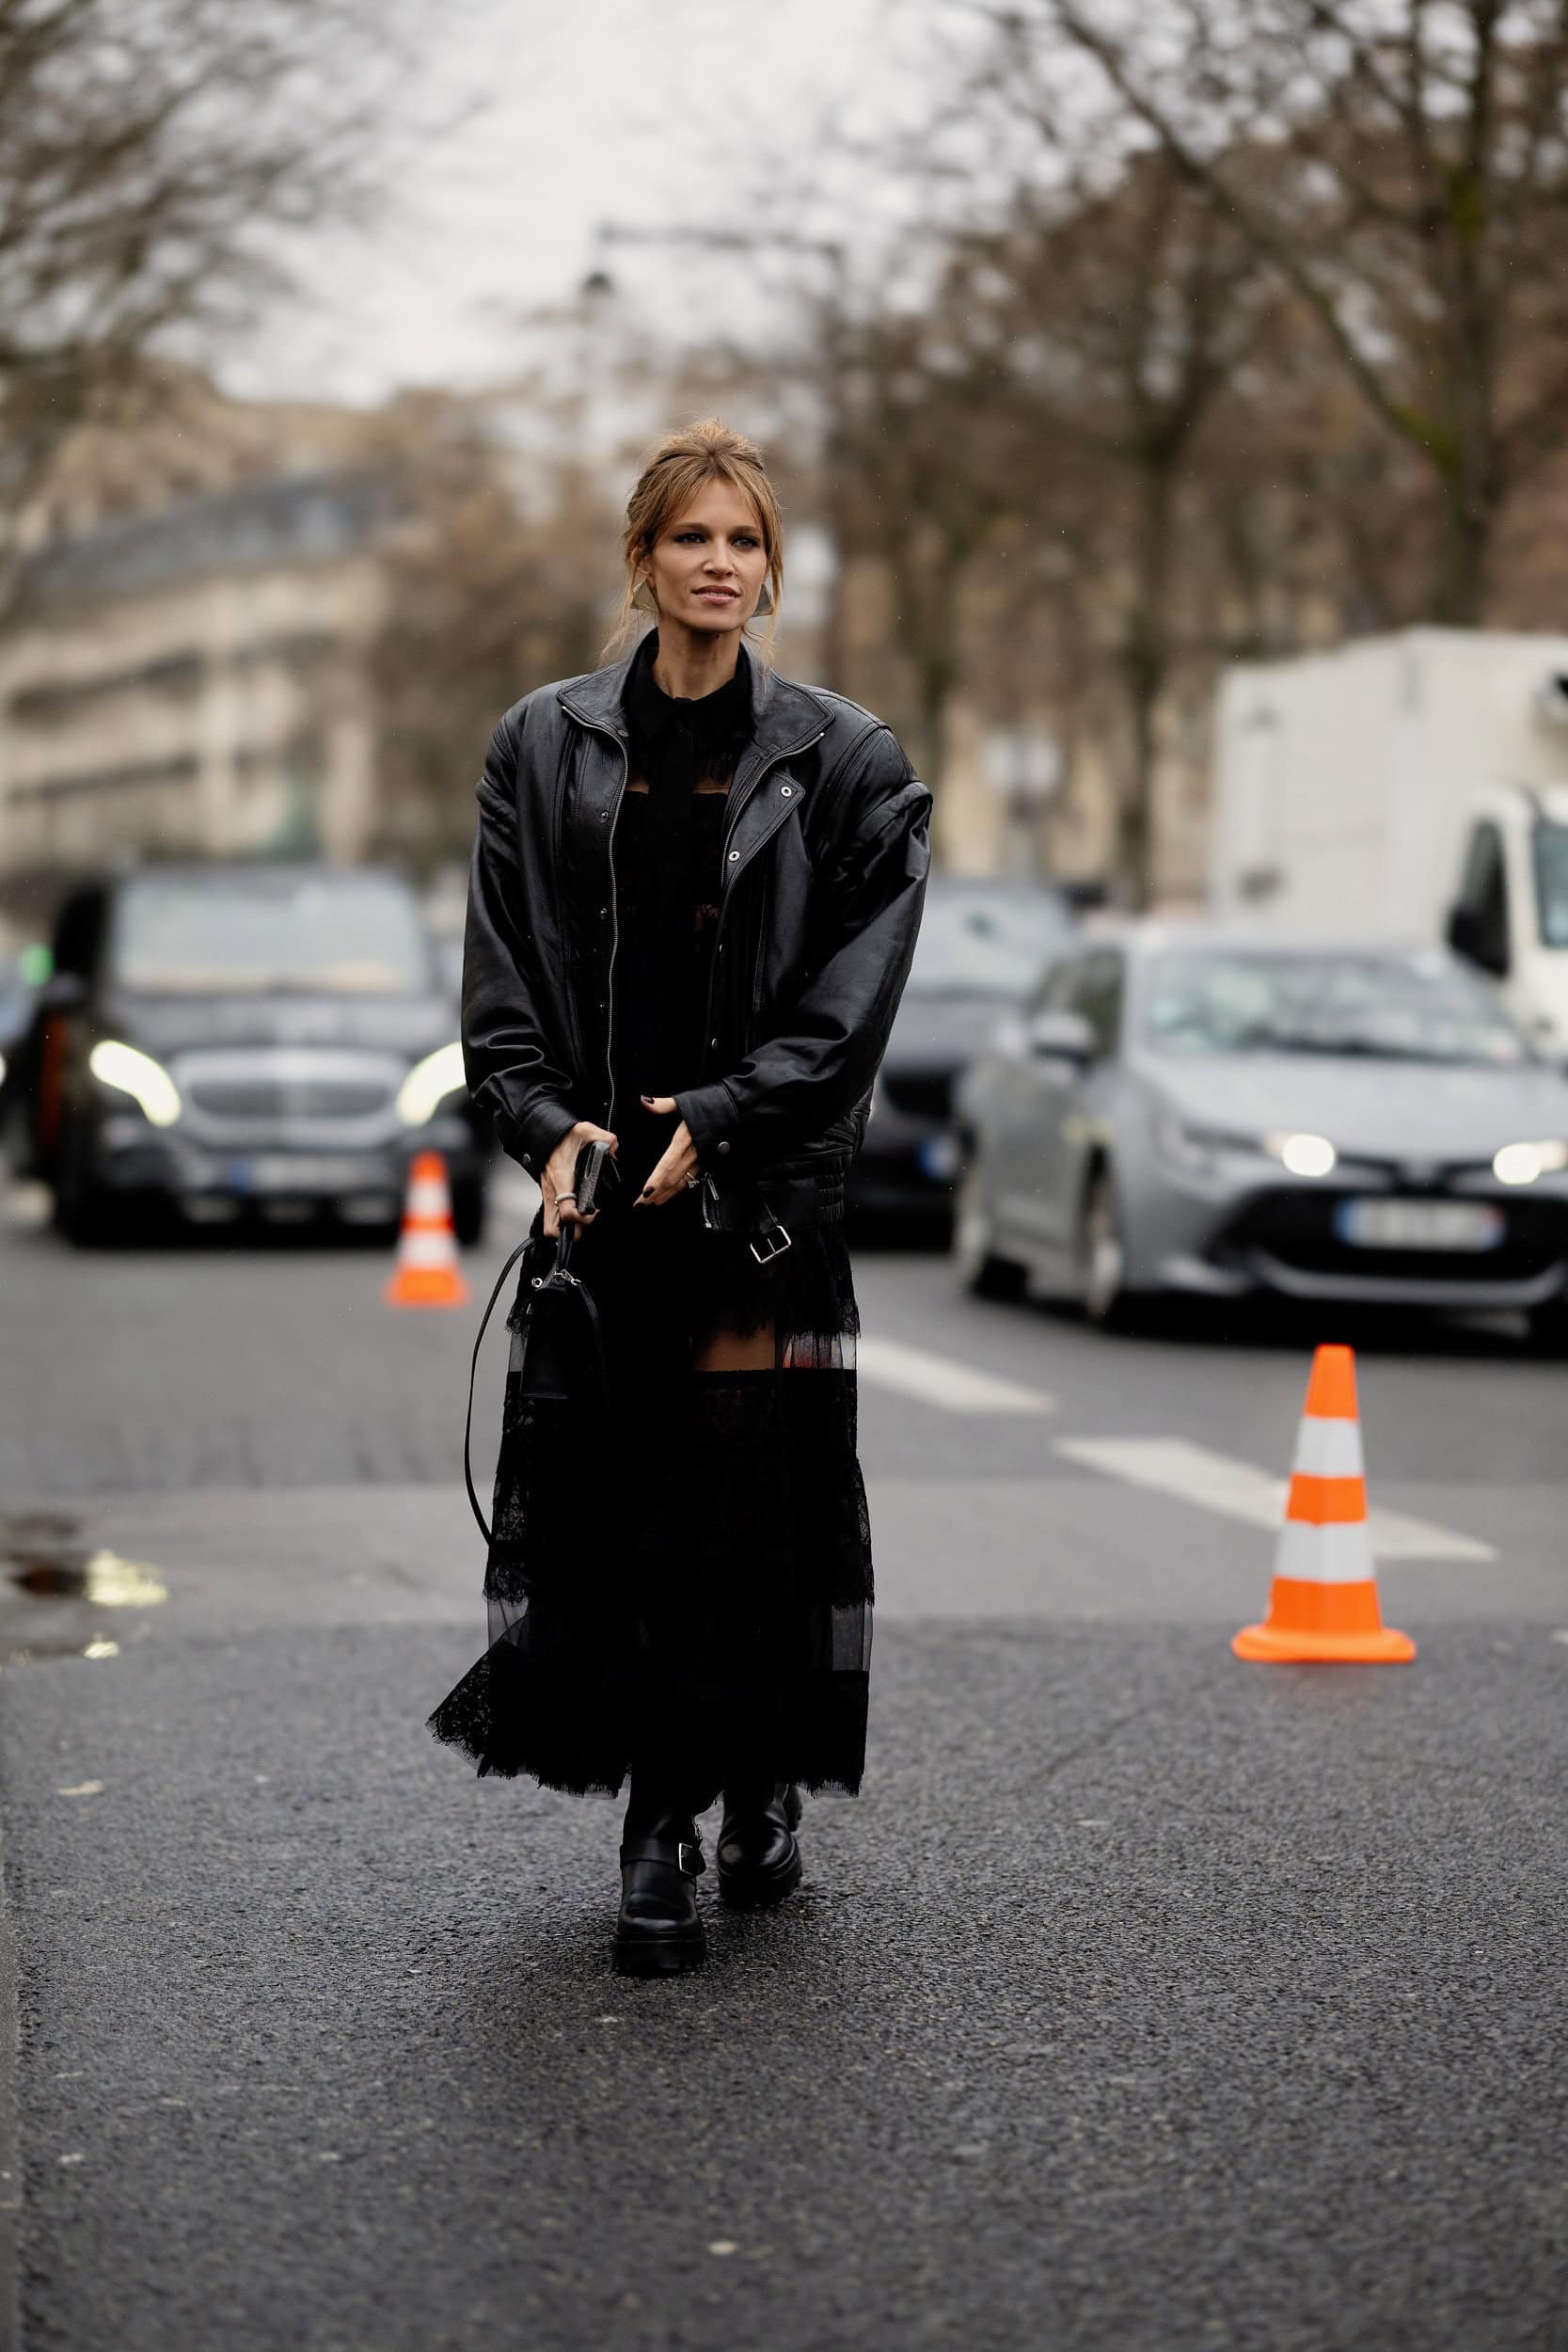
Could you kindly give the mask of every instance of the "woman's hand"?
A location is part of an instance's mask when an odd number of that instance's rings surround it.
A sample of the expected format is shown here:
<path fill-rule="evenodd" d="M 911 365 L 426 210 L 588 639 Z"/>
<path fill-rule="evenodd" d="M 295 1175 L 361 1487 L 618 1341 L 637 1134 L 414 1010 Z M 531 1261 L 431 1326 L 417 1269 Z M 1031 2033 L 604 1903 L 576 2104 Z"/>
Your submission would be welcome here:
<path fill-rule="evenodd" d="M 686 1179 L 698 1171 L 698 1154 L 685 1120 L 680 1120 L 670 1141 L 633 1207 L 661 1205 L 677 1196 L 685 1188 Z M 642 1095 L 641 1100 L 652 1113 L 669 1115 L 676 1111 L 675 1098 Z"/>
<path fill-rule="evenodd" d="M 543 1231 L 546 1236 L 558 1236 L 562 1221 L 587 1228 L 600 1213 L 595 1207 L 586 1217 L 578 1215 L 573 1196 L 557 1209 L 557 1195 L 564 1190 L 571 1197 L 577 1159 L 585 1142 L 598 1138 L 610 1144 L 612 1157 L 618 1154 L 618 1140 L 612 1132 L 589 1120 L 578 1120 L 551 1152 L 542 1175 L 541 1188 L 545 1210 Z"/>

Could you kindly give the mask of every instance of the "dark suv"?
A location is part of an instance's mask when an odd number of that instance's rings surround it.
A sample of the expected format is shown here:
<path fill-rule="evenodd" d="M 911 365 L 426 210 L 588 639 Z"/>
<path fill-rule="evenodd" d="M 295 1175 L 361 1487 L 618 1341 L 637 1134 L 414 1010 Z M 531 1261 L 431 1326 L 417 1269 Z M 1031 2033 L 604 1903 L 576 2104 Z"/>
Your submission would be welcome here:
<path fill-rule="evenodd" d="M 54 965 L 12 1078 L 25 1099 L 26 1162 L 54 1187 L 57 1225 L 72 1241 L 105 1236 L 134 1206 L 176 1208 L 188 1222 L 218 1223 L 252 1214 L 277 1223 L 325 1216 L 343 1223 L 385 1225 L 397 1217 L 412 1152 L 438 1149 L 449 1164 L 458 1239 L 473 1243 L 483 1230 L 485 1153 L 465 1088 L 454 1005 L 412 888 L 395 873 L 309 864 L 150 866 L 78 888 L 65 901 L 55 927 Z"/>

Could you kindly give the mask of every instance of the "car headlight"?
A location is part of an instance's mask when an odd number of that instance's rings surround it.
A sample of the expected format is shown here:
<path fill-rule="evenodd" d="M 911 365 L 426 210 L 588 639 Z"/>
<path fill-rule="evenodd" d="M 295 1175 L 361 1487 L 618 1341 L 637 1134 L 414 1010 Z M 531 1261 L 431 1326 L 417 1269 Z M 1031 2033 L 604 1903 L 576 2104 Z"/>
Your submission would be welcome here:
<path fill-rule="evenodd" d="M 151 1057 L 122 1041 L 105 1039 L 93 1046 L 88 1058 L 89 1073 L 103 1084 L 135 1099 L 150 1123 L 161 1128 L 172 1125 L 180 1118 L 182 1107 L 180 1093 L 169 1073 Z"/>
<path fill-rule="evenodd" d="M 1278 1132 L 1263 1137 L 1263 1148 L 1294 1176 L 1315 1179 L 1328 1175 L 1337 1164 L 1338 1155 L 1333 1143 L 1320 1135 L 1299 1132 Z"/>
<path fill-rule="evenodd" d="M 1568 1140 L 1546 1139 L 1538 1141 L 1514 1143 L 1499 1148 L 1492 1163 L 1493 1172 L 1499 1182 L 1513 1185 L 1532 1184 L 1543 1174 L 1560 1172 L 1568 1167 Z"/>
<path fill-rule="evenodd" d="M 1158 1122 L 1156 1142 L 1169 1162 L 1199 1172 L 1212 1173 L 1226 1160 L 1273 1158 L 1294 1176 L 1313 1178 L 1328 1175 L 1338 1162 L 1336 1148 L 1324 1136 L 1290 1132 L 1272 1133 L 1262 1136 L 1195 1126 L 1167 1112 Z"/>
<path fill-rule="evenodd" d="M 455 1041 L 425 1057 L 409 1071 L 396 1096 L 396 1113 L 405 1125 L 416 1127 L 427 1123 L 446 1097 L 464 1089 L 466 1081 L 461 1044 Z"/>

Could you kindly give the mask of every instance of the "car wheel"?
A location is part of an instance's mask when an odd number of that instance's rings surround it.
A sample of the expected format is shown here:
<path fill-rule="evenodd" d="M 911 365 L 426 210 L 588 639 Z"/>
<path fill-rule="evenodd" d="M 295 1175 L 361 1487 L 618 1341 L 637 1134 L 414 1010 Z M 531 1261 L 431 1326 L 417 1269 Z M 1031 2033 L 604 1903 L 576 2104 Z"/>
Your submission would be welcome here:
<path fill-rule="evenodd" d="M 1102 1166 L 1092 1177 L 1085 1195 L 1080 1222 L 1079 1253 L 1081 1296 L 1085 1316 L 1091 1324 L 1107 1330 L 1126 1329 L 1132 1301 L 1126 1286 L 1126 1245 L 1111 1171 Z"/>
<path fill-rule="evenodd" d="M 487 1216 L 486 1189 L 482 1180 L 472 1180 L 456 1184 L 452 1190 L 452 1216 L 454 1234 L 457 1244 L 463 1248 L 473 1248 L 482 1244 L 484 1238 Z"/>
<path fill-rule="evenodd" d="M 952 1256 L 960 1284 L 970 1295 L 984 1298 L 1013 1300 L 1022 1295 L 1027 1269 L 996 1251 L 990 1214 L 986 1204 L 978 1167 L 972 1161 L 960 1179 L 954 1205 Z"/>
<path fill-rule="evenodd" d="M 1568 1358 L 1568 1298 L 1559 1296 L 1530 1310 L 1528 1318 L 1530 1345 L 1537 1354 L 1551 1359 Z"/>

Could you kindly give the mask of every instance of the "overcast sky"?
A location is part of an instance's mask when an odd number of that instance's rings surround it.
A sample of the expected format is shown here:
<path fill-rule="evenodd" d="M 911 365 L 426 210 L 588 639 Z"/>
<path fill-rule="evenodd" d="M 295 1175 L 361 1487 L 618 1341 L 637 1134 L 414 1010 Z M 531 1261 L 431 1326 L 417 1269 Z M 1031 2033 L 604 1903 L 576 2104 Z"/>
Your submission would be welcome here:
<path fill-rule="evenodd" d="M 220 373 L 235 391 L 372 401 L 409 382 L 472 383 L 510 373 L 521 357 L 517 312 L 572 295 L 594 259 L 597 221 L 785 228 L 872 238 L 882 187 L 832 175 L 821 126 L 833 118 L 855 129 L 911 118 L 924 99 L 916 46 L 929 19 L 886 0 L 443 0 L 425 13 L 411 110 L 463 121 L 414 139 L 400 199 L 373 232 L 325 230 L 300 256 L 309 301 L 276 311 L 224 357 Z M 693 332 L 712 326 L 712 306 L 753 299 L 746 276 L 732 261 L 698 268 L 624 250 L 612 263 L 628 298 L 656 299 L 661 315 L 694 301 Z M 816 217 L 803 217 L 784 179 L 805 171 L 817 182 Z M 752 196 L 759 164 L 778 197 L 758 206 Z"/>

